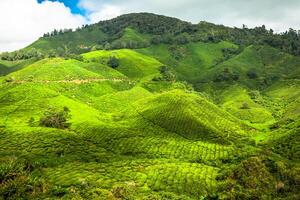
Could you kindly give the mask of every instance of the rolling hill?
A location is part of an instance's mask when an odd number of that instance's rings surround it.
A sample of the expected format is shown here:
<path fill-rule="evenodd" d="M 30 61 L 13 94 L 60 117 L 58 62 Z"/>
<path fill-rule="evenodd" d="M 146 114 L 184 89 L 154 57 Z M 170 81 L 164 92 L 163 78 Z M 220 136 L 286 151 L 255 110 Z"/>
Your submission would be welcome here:
<path fill-rule="evenodd" d="M 75 31 L 69 30 L 48 33 L 22 50 L 0 54 L 0 199 L 200 199 L 299 199 L 299 179 L 300 87 L 300 57 L 296 47 L 292 49 L 290 33 L 276 34 L 262 27 L 237 29 L 204 22 L 193 24 L 169 17 L 146 13 L 133 13 L 79 28 Z"/>

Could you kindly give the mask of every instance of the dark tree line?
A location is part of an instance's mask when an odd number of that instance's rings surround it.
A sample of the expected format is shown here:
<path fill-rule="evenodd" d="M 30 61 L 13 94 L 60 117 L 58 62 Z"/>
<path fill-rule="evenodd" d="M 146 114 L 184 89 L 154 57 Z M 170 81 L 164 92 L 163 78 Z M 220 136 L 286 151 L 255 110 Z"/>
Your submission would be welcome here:
<path fill-rule="evenodd" d="M 73 30 L 71 29 L 61 29 L 59 30 L 55 29 L 51 32 L 46 33 L 42 36 L 45 37 L 50 37 L 60 35 L 67 33 L 73 32 Z"/>
<path fill-rule="evenodd" d="M 37 58 L 39 59 L 44 58 L 44 55 L 39 51 L 35 49 L 31 49 L 29 50 L 22 50 L 11 52 L 5 52 L 0 55 L 0 59 L 3 60 L 11 61 L 20 60 L 24 60 L 33 58 Z"/>

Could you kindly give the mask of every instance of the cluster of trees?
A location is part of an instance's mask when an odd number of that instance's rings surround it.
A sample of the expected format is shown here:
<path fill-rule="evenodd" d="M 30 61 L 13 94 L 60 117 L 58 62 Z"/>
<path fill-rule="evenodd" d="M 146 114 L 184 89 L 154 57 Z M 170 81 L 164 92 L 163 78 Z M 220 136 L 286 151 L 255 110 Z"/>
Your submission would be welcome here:
<path fill-rule="evenodd" d="M 235 72 L 233 72 L 228 68 L 224 68 L 224 70 L 218 75 L 217 76 L 216 78 L 215 76 L 214 82 L 232 81 L 236 81 L 239 80 L 239 74 Z"/>
<path fill-rule="evenodd" d="M 72 29 L 61 29 L 59 30 L 55 29 L 51 32 L 46 33 L 42 36 L 45 37 L 50 37 L 60 35 L 65 33 L 69 33 L 73 31 Z"/>
<path fill-rule="evenodd" d="M 220 185 L 219 192 L 219 196 L 223 199 L 269 199 L 274 191 L 275 187 L 275 181 L 274 179 L 260 158 L 256 157 L 252 157 L 244 161 L 232 170 L 224 171 L 222 176 L 227 177 L 222 185 Z"/>
<path fill-rule="evenodd" d="M 235 55 L 239 54 L 241 52 L 241 48 L 223 48 L 222 51 L 224 58 L 224 60 L 228 60 L 229 59 Z"/>
<path fill-rule="evenodd" d="M 32 199 L 39 198 L 43 195 L 42 191 L 47 188 L 47 184 L 40 180 L 32 181 L 31 174 L 34 170 L 38 169 L 37 164 L 33 164 L 28 158 L 8 157 L 2 157 L 0 164 L 0 199 Z"/>
<path fill-rule="evenodd" d="M 169 47 L 168 50 L 173 58 L 177 60 L 179 60 L 185 57 L 187 53 L 186 50 L 187 52 L 186 48 L 176 45 L 173 45 Z"/>
<path fill-rule="evenodd" d="M 58 47 L 57 49 L 53 49 L 46 53 L 43 53 L 33 48 L 34 49 L 25 50 L 21 50 L 13 52 L 5 52 L 1 54 L 0 55 L 0 59 L 3 60 L 11 61 L 24 60 L 35 58 L 39 60 L 47 57 L 51 58 L 58 57 L 62 57 L 68 59 L 75 59 L 79 61 L 83 61 L 83 57 L 81 55 L 72 53 L 62 47 Z"/>
<path fill-rule="evenodd" d="M 241 46 L 242 47 L 247 46 L 253 44 L 265 45 L 269 45 L 273 47 L 294 55 L 300 55 L 300 32 L 293 29 L 289 29 L 289 30 L 283 33 L 277 34 L 272 29 L 268 30 L 263 24 L 261 27 L 256 27 L 251 29 L 244 25 L 243 24 L 243 28 L 231 28 L 219 25 L 210 24 L 210 23 L 203 22 L 198 25 L 199 28 L 197 39 L 201 41 L 220 42 L 218 41 L 225 40 L 230 41 Z"/>
<path fill-rule="evenodd" d="M 299 176 L 295 175 L 300 173 L 300 168 L 283 162 L 273 158 L 268 157 L 266 160 L 264 156 L 254 156 L 256 157 L 251 157 L 243 161 L 238 165 L 233 167 L 225 168 L 221 172 L 218 179 L 223 181 L 218 188 L 218 197 L 221 199 L 264 199 L 285 198 L 289 199 L 290 196 L 293 200 L 293 197 L 296 197 L 295 193 L 299 194 L 298 190 L 300 182 Z"/>
<path fill-rule="evenodd" d="M 184 32 L 184 30 L 189 30 L 191 24 L 187 22 L 184 22 L 178 19 L 169 17 L 163 16 L 147 13 L 136 13 L 132 14 L 123 15 L 111 20 L 99 22 L 97 25 L 103 32 L 111 34 L 116 34 L 128 27 L 132 27 L 133 29 L 137 30 L 141 33 L 144 33 L 156 35 L 162 35 L 168 33 L 177 33 Z"/>
<path fill-rule="evenodd" d="M 151 39 L 151 44 L 162 44 L 160 43 L 167 44 L 176 44 L 181 45 L 186 44 L 193 41 L 193 38 L 187 33 L 182 33 L 175 36 L 169 33 L 165 35 L 154 35 Z"/>
<path fill-rule="evenodd" d="M 300 30 L 297 31 L 293 29 L 289 29 L 289 31 L 287 31 L 279 35 L 275 35 L 273 34 L 270 36 L 265 38 L 264 41 L 265 43 L 269 44 L 269 45 L 282 50 L 286 52 L 290 53 L 294 55 L 300 55 Z"/>
<path fill-rule="evenodd" d="M 43 117 L 41 117 L 40 121 L 40 125 L 47 127 L 54 128 L 64 129 L 69 127 L 70 126 L 70 122 L 69 124 L 68 121 L 71 117 L 70 111 L 68 107 L 65 107 L 61 110 L 50 109 L 45 112 Z"/>
<path fill-rule="evenodd" d="M 156 77 L 155 77 L 151 80 L 156 81 L 172 81 L 176 80 L 176 75 L 171 71 L 169 67 L 165 66 L 161 66 L 159 69 L 160 72 L 160 76 Z"/>
<path fill-rule="evenodd" d="M 106 43 L 105 45 L 105 49 L 122 49 L 126 48 L 130 49 L 134 49 L 147 47 L 151 44 L 149 42 L 145 41 L 137 41 L 129 40 L 125 41 L 121 40 L 117 40 L 110 43 Z"/>
<path fill-rule="evenodd" d="M 0 59 L 3 60 L 11 61 L 22 60 L 33 58 L 37 58 L 40 59 L 44 57 L 44 55 L 39 51 L 33 48 L 32 49 L 26 50 L 21 50 L 9 53 L 10 52 L 5 52 L 0 55 Z"/>

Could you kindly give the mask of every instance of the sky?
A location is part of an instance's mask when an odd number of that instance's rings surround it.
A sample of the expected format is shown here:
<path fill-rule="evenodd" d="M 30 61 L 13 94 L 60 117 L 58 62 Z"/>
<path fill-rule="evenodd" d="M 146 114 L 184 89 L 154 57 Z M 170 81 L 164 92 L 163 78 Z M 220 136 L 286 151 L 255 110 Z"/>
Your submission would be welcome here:
<path fill-rule="evenodd" d="M 282 32 L 291 28 L 298 30 L 300 29 L 300 0 L 199 0 L 100 0 L 0 0 L 0 52 L 17 50 L 30 44 L 46 33 L 55 29 L 72 28 L 76 28 L 84 24 L 91 24 L 103 20 L 110 19 L 123 14 L 135 12 L 150 12 L 179 18 L 183 20 L 195 23 L 202 21 L 206 21 L 233 27 L 241 27 L 243 23 L 250 27 L 260 26 L 264 24 L 267 28 L 271 28 L 277 32 Z"/>

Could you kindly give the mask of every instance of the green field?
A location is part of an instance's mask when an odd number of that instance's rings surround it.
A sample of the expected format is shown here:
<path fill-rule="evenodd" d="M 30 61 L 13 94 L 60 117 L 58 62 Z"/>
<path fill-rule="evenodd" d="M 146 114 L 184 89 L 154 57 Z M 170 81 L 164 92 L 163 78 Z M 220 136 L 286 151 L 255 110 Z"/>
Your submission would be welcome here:
<path fill-rule="evenodd" d="M 103 29 L 93 29 L 97 24 L 77 31 L 40 39 L 28 47 L 24 51 L 33 48 L 40 49 L 44 52 L 55 51 L 58 46 L 71 42 L 66 47 L 76 53 L 78 57 L 62 55 L 47 55 L 43 58 L 34 58 L 14 61 L 0 60 L 0 199 L 105 199 L 116 200 L 123 199 L 134 200 L 243 199 L 299 199 L 300 173 L 300 57 L 264 44 L 254 44 L 243 46 L 225 39 L 221 41 L 191 41 L 185 44 L 149 44 L 161 29 L 147 32 L 130 24 L 119 32 L 114 40 L 110 39 L 112 45 L 124 44 L 125 48 L 83 50 L 85 46 L 96 46 L 100 40 L 106 41 L 116 31 L 109 21 L 101 25 Z M 177 28 L 183 25 L 174 19 L 170 19 Z M 110 62 L 113 58 L 117 60 L 116 66 L 111 66 Z M 142 44 L 128 49 L 128 44 L 137 45 L 133 41 Z M 172 23 L 167 20 L 162 19 L 161 23 Z"/>

